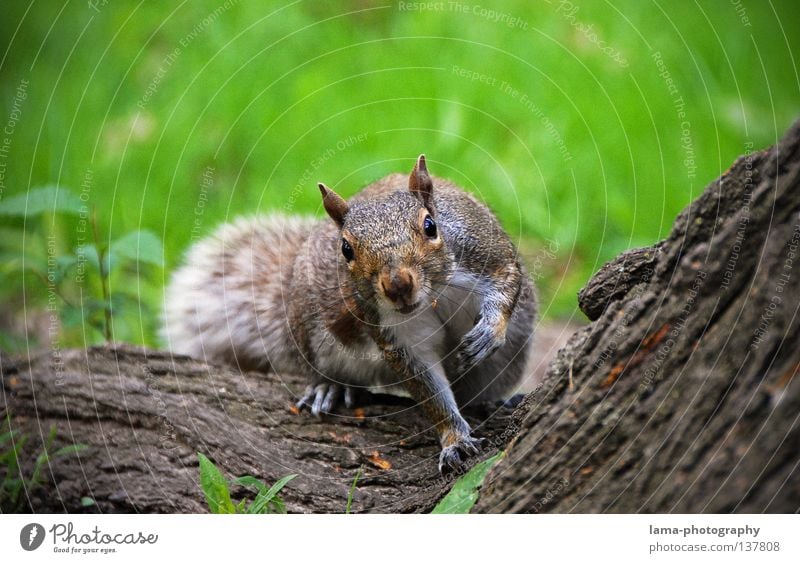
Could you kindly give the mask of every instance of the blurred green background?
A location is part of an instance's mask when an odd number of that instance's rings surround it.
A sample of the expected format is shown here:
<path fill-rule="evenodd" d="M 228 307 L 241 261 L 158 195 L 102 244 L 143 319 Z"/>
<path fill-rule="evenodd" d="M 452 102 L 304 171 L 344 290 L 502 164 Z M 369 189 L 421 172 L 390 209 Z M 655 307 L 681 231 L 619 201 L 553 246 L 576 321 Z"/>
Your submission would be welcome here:
<path fill-rule="evenodd" d="M 322 215 L 315 183 L 323 180 L 346 196 L 387 173 L 410 170 L 415 157 L 424 151 L 433 174 L 452 179 L 488 202 L 518 243 L 541 291 L 544 320 L 576 318 L 575 294 L 595 270 L 625 248 L 651 244 L 668 233 L 674 216 L 741 154 L 773 144 L 798 114 L 798 23 L 796 2 L 607 2 L 513 1 L 482 4 L 463 2 L 106 2 L 3 2 L 0 23 L 0 119 L 0 206 L 2 267 L 0 346 L 19 352 L 55 339 L 63 346 L 102 342 L 106 320 L 114 339 L 155 345 L 163 286 L 189 244 L 235 214 L 276 211 Z M 109 251 L 114 261 L 101 266 Z"/>

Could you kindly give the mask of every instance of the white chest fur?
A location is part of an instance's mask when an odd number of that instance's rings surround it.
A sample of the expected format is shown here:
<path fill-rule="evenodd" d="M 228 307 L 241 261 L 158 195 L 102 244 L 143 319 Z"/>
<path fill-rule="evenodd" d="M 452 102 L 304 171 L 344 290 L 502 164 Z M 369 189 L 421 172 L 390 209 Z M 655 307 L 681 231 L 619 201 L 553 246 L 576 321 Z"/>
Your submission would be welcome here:
<path fill-rule="evenodd" d="M 447 343 L 457 343 L 465 333 L 472 328 L 481 308 L 481 295 L 485 293 L 484 282 L 473 275 L 462 271 L 457 271 L 447 286 L 437 290 L 428 296 L 418 310 L 408 316 L 393 312 L 389 312 L 384 315 L 384 326 L 394 334 L 396 343 L 410 349 L 421 359 L 430 365 L 440 363 L 444 355 L 450 352 L 447 348 Z"/>
<path fill-rule="evenodd" d="M 395 343 L 409 350 L 430 369 L 443 370 L 442 361 L 460 340 L 462 336 L 472 328 L 481 308 L 481 295 L 485 293 L 484 283 L 471 274 L 457 272 L 447 286 L 425 296 L 417 310 L 410 314 L 404 315 L 391 309 L 381 312 L 381 324 L 393 334 Z M 367 339 L 347 347 L 332 339 L 326 339 L 318 344 L 321 372 L 330 380 L 347 385 L 364 386 L 376 391 L 405 394 L 398 385 L 397 375 L 389 368 L 375 344 Z"/>

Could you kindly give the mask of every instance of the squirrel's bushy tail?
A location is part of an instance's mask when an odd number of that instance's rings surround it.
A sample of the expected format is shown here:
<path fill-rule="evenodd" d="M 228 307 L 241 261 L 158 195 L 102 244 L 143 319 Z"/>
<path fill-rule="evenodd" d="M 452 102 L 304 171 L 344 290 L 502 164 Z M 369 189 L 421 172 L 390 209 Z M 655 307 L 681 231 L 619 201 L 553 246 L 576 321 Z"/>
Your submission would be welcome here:
<path fill-rule="evenodd" d="M 290 287 L 295 258 L 311 231 L 314 219 L 273 216 L 243 218 L 219 228 L 215 233 L 191 247 L 182 266 L 174 272 L 164 296 L 164 315 L 161 334 L 164 344 L 175 353 L 184 354 L 213 363 L 232 363 L 246 369 L 264 369 L 271 366 L 281 369 L 291 369 L 297 356 L 292 343 L 287 318 Z"/>

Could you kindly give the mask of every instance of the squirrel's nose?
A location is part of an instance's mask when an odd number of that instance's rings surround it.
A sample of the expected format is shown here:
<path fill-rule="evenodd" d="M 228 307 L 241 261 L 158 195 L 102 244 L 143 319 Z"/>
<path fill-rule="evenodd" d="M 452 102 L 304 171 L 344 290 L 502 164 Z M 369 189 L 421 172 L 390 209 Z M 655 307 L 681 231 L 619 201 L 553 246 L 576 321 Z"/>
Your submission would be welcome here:
<path fill-rule="evenodd" d="M 381 289 L 388 299 L 394 302 L 407 302 L 412 295 L 414 290 L 414 275 L 408 268 L 402 268 L 394 271 L 390 271 L 384 270 L 381 275 L 380 280 Z"/>

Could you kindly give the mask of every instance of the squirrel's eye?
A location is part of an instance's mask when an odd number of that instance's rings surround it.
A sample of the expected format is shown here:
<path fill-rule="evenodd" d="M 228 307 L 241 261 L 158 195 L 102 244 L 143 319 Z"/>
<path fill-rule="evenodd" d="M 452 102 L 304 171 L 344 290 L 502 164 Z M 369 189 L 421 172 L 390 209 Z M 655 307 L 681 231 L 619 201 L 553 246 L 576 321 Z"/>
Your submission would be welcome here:
<path fill-rule="evenodd" d="M 423 226 L 425 234 L 430 238 L 435 238 L 437 235 L 437 228 L 436 224 L 432 218 L 429 215 L 425 217 Z"/>
<path fill-rule="evenodd" d="M 342 239 L 342 253 L 345 258 L 348 262 L 353 260 L 354 256 L 354 252 L 352 247 L 346 239 Z"/>

